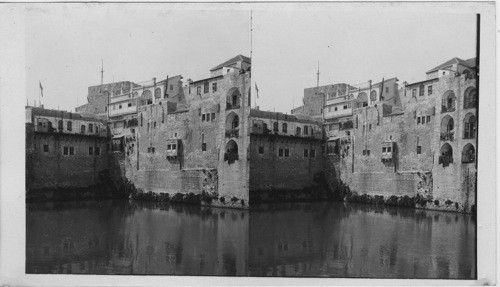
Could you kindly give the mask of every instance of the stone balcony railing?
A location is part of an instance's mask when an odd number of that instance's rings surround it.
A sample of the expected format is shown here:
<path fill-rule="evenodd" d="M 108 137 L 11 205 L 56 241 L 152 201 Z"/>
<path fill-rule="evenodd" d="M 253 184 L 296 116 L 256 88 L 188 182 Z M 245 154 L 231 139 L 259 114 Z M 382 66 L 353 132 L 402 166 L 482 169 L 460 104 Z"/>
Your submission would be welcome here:
<path fill-rule="evenodd" d="M 231 138 L 238 138 L 239 136 L 239 130 L 237 129 L 229 129 L 231 130 L 226 130 L 225 133 L 226 137 Z"/>
<path fill-rule="evenodd" d="M 241 108 L 240 107 L 240 104 L 233 104 L 235 105 L 228 103 L 226 103 L 226 110 L 237 109 Z"/>
<path fill-rule="evenodd" d="M 452 131 L 448 132 L 445 132 L 440 134 L 441 141 L 453 141 L 454 139 L 454 132 Z"/>
<path fill-rule="evenodd" d="M 456 111 L 455 110 L 455 107 L 453 106 L 446 106 L 442 105 L 441 113 L 452 112 Z"/>

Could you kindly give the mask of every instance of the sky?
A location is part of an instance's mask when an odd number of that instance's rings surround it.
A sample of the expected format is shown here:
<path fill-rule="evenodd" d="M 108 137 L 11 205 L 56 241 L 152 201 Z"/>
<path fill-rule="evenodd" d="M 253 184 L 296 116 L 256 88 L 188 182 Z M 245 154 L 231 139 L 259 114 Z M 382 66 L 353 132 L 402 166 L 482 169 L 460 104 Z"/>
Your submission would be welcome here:
<path fill-rule="evenodd" d="M 70 111 L 86 102 L 88 87 L 101 83 L 101 60 L 104 64 L 104 83 L 128 80 L 140 84 L 155 77 L 159 80 L 180 74 L 186 79 L 198 80 L 209 77 L 211 68 L 238 54 L 249 56 L 252 50 L 252 92 L 255 96 L 255 83 L 259 89 L 259 99 L 251 105 L 258 105 L 261 109 L 288 112 L 301 104 L 304 88 L 315 87 L 319 61 L 320 85 L 339 83 L 356 84 L 397 77 L 401 86 L 404 80 L 409 83 L 424 80 L 426 71 L 454 57 L 465 59 L 476 57 L 476 16 L 465 9 L 439 9 L 434 6 L 416 6 L 390 3 L 358 4 L 319 3 L 306 5 L 298 3 L 257 5 L 223 4 L 78 4 L 61 3 L 57 4 L 28 4 L 26 14 L 26 96 L 30 105 L 40 97 L 39 81 L 43 87 L 42 103 L 48 108 L 57 108 Z"/>

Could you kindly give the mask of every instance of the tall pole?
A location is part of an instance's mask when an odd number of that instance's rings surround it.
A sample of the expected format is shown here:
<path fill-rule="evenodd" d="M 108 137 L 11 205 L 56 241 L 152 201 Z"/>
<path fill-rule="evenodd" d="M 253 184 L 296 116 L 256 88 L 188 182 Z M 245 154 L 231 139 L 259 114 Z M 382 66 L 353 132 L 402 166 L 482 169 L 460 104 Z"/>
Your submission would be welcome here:
<path fill-rule="evenodd" d="M 318 59 L 318 63 L 317 76 L 317 90 L 319 87 L 319 74 L 320 76 L 319 67 L 319 61 Z"/>
<path fill-rule="evenodd" d="M 101 68 L 101 87 L 103 84 L 103 72 L 104 74 L 103 65 L 103 60 L 101 60 L 101 65 L 102 63 Z M 102 90 L 102 87 L 101 88 Z"/>

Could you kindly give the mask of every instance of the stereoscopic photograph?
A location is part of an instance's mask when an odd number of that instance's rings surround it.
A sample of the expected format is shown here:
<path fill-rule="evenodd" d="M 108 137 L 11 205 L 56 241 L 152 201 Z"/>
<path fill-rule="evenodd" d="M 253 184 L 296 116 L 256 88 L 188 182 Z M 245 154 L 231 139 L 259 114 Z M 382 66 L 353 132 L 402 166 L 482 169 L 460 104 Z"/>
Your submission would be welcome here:
<path fill-rule="evenodd" d="M 133 3 L 36 3 L 24 4 L 25 62 L 25 162 L 25 192 L 25 275 L 156 275 L 164 277 L 211 276 L 240 279 L 288 277 L 295 278 L 430 279 L 478 280 L 478 202 L 480 135 L 491 131 L 479 129 L 478 120 L 489 121 L 479 109 L 483 57 L 480 47 L 484 19 L 477 10 L 431 9 L 439 3 L 310 3 Z"/>

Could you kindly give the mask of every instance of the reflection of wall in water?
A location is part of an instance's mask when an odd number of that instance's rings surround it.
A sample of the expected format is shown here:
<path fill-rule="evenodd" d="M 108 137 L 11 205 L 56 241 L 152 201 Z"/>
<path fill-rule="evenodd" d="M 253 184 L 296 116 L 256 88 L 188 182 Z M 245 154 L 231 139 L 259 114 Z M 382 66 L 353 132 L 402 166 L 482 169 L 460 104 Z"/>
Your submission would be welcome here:
<path fill-rule="evenodd" d="M 358 277 L 438 278 L 474 278 L 474 272 L 474 233 L 470 216 L 458 214 L 406 209 L 399 210 L 392 208 L 384 209 L 367 205 L 347 205 L 336 203 L 329 207 L 325 204 L 301 205 L 286 208 L 252 212 L 250 222 L 249 270 L 251 276 L 313 276 Z"/>

